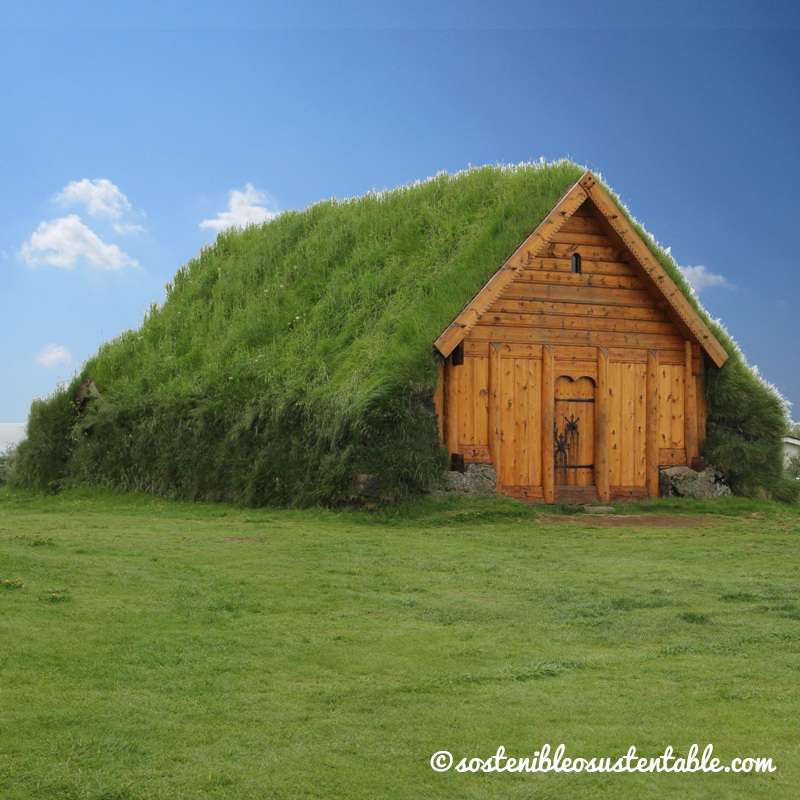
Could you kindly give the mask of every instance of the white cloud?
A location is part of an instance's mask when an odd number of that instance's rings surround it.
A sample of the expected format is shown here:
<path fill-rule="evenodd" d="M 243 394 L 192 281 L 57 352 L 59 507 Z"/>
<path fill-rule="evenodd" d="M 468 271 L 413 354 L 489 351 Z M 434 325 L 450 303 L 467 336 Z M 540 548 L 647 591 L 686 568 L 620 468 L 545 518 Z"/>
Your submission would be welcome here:
<path fill-rule="evenodd" d="M 36 362 L 40 365 L 48 369 L 60 366 L 68 366 L 72 361 L 72 356 L 68 349 L 62 345 L 52 343 L 47 345 L 36 355 Z"/>
<path fill-rule="evenodd" d="M 79 181 L 72 181 L 55 197 L 56 201 L 66 206 L 84 205 L 90 215 L 110 218 L 116 220 L 121 219 L 123 215 L 132 211 L 132 206 L 124 193 L 110 180 L 103 178 L 92 180 L 85 178 Z"/>
<path fill-rule="evenodd" d="M 681 267 L 681 271 L 686 279 L 697 294 L 699 294 L 706 289 L 714 287 L 719 287 L 732 288 L 732 286 L 723 275 L 712 272 L 702 265 Z"/>
<path fill-rule="evenodd" d="M 73 269 L 81 258 L 94 267 L 107 270 L 118 270 L 126 267 L 137 266 L 137 262 L 116 245 L 105 242 L 74 213 L 54 220 L 41 222 L 38 227 L 21 247 L 20 254 L 23 260 L 31 267 L 44 265 L 65 269 Z"/>
<path fill-rule="evenodd" d="M 273 219 L 277 213 L 261 205 L 269 200 L 264 192 L 257 190 L 252 184 L 246 183 L 243 192 L 235 189 L 230 191 L 229 196 L 228 210 L 219 212 L 216 217 L 204 220 L 199 223 L 199 228 L 213 230 L 218 232 L 231 227 L 238 227 L 243 228 L 249 225 L 262 223 Z"/>
<path fill-rule="evenodd" d="M 118 234 L 128 234 L 141 232 L 144 226 L 130 220 L 141 215 L 135 211 L 127 196 L 110 179 L 100 178 L 92 180 L 86 178 L 71 182 L 53 199 L 65 207 L 83 206 L 90 216 L 111 221 L 114 229 Z"/>
<path fill-rule="evenodd" d="M 145 228 L 141 225 L 136 223 L 124 223 L 118 222 L 113 224 L 113 228 L 116 233 L 123 235 L 138 233 L 142 232 Z"/>

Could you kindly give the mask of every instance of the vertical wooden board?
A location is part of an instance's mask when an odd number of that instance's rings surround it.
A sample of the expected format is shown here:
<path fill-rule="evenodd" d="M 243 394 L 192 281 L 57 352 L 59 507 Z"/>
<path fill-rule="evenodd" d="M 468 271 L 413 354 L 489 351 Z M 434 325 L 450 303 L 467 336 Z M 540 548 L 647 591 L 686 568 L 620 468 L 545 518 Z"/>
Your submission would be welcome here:
<path fill-rule="evenodd" d="M 658 351 L 652 350 L 648 352 L 646 391 L 646 483 L 648 495 L 652 497 L 659 497 L 659 471 L 660 411 L 661 407 L 660 394 L 662 381 L 658 355 Z"/>
<path fill-rule="evenodd" d="M 672 400 L 670 412 L 671 431 L 670 442 L 670 447 L 675 448 L 681 448 L 685 446 L 684 413 L 685 404 L 684 397 L 684 369 L 682 365 L 671 365 L 671 371 L 672 377 L 671 384 Z"/>
<path fill-rule="evenodd" d="M 448 361 L 445 366 L 445 403 L 446 423 L 445 428 L 447 437 L 447 441 L 446 445 L 449 452 L 454 453 L 458 452 L 459 423 L 458 414 L 458 400 L 457 373 L 461 367 L 454 367 Z"/>
<path fill-rule="evenodd" d="M 528 402 L 529 388 L 528 359 L 518 358 L 513 360 L 514 366 L 514 393 L 516 406 L 514 426 L 516 467 L 515 472 L 515 485 L 530 485 L 528 441 L 529 431 L 529 406 Z"/>
<path fill-rule="evenodd" d="M 698 444 L 696 381 L 693 371 L 693 354 L 692 343 L 687 340 L 685 344 L 684 391 L 684 435 L 687 463 L 691 464 L 692 459 L 699 455 Z"/>
<path fill-rule="evenodd" d="M 633 486 L 634 474 L 634 451 L 635 429 L 634 396 L 634 364 L 627 363 L 622 366 L 622 380 L 621 391 L 622 397 L 621 476 L 620 486 Z"/>
<path fill-rule="evenodd" d="M 529 383 L 529 429 L 528 436 L 530 485 L 535 486 L 542 486 L 542 454 L 541 447 L 542 443 L 541 430 L 542 421 L 541 406 L 541 360 L 528 359 Z"/>
<path fill-rule="evenodd" d="M 515 423 L 516 409 L 514 393 L 514 377 L 513 370 L 515 358 L 501 358 L 501 424 L 503 433 L 501 443 L 501 462 L 503 466 L 502 484 L 516 485 L 516 457 Z"/>
<path fill-rule="evenodd" d="M 500 402 L 501 398 L 500 387 L 500 366 L 501 362 L 499 345 L 491 345 L 489 352 L 489 361 L 488 365 L 489 373 L 488 383 L 489 389 L 489 447 L 496 472 L 499 476 L 501 471 L 500 462 L 501 420 Z"/>
<path fill-rule="evenodd" d="M 454 368 L 454 372 L 457 376 L 458 388 L 457 392 L 459 408 L 459 446 L 473 444 L 473 414 L 472 377 L 474 361 L 474 357 L 465 357 L 462 365 Z"/>
<path fill-rule="evenodd" d="M 659 364 L 658 373 L 658 440 L 660 448 L 667 448 L 671 447 L 671 415 L 672 393 L 671 370 L 669 365 L 663 364 Z"/>
<path fill-rule="evenodd" d="M 489 399 L 488 358 L 482 357 L 475 357 L 473 363 L 473 409 L 474 443 L 488 445 L 489 441 L 488 433 Z"/>
<path fill-rule="evenodd" d="M 595 437 L 595 483 L 597 487 L 598 497 L 601 502 L 608 502 L 610 498 L 609 467 L 609 416 L 608 375 L 609 367 L 607 350 L 603 348 L 598 348 L 597 375 L 598 379 L 595 403 L 596 410 L 595 415 L 596 426 Z"/>
<path fill-rule="evenodd" d="M 635 379 L 634 386 L 634 427 L 635 431 L 633 455 L 634 459 L 634 475 L 633 486 L 644 487 L 646 483 L 646 405 L 647 373 L 646 364 L 634 364 Z"/>
<path fill-rule="evenodd" d="M 579 464 L 594 464 L 595 454 L 594 448 L 595 440 L 595 408 L 593 403 L 576 404 L 575 414 L 580 418 L 583 429 L 580 438 Z M 595 398 L 595 385 L 591 378 L 582 378 L 577 382 L 578 396 L 588 400 Z M 583 486 L 589 486 L 594 485 L 594 469 L 577 469 L 576 484 Z"/>
<path fill-rule="evenodd" d="M 609 363 L 608 369 L 609 437 L 608 435 L 609 445 L 608 457 L 609 463 L 609 481 L 611 486 L 621 486 L 621 471 L 622 443 L 621 434 L 622 430 L 621 395 L 621 380 L 622 364 L 616 363 Z"/>
<path fill-rule="evenodd" d="M 553 503 L 555 499 L 554 472 L 554 461 L 553 457 L 554 447 L 553 436 L 554 414 L 554 355 L 552 346 L 544 345 L 542 352 L 542 453 L 543 472 L 542 476 L 543 498 L 546 503 Z"/>

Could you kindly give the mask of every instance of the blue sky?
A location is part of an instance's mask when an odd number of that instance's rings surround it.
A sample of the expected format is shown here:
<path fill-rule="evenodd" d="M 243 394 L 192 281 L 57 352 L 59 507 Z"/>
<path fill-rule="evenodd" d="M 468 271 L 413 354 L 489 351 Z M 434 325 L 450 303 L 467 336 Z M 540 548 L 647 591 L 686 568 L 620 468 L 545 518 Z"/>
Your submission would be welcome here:
<path fill-rule="evenodd" d="M 0 137 L 0 422 L 24 421 L 31 398 L 47 394 L 110 337 L 139 324 L 150 303 L 160 301 L 168 278 L 226 223 L 260 218 L 331 196 L 350 196 L 475 164 L 569 157 L 602 173 L 638 217 L 702 285 L 701 299 L 712 314 L 725 322 L 753 364 L 800 409 L 800 359 L 797 352 L 800 273 L 795 260 L 797 186 L 800 182 L 800 57 L 796 43 L 800 14 L 782 3 L 627 3 L 403 3 L 225 3 L 138 3 L 127 6 L 111 3 L 27 4 L 1 11 L 0 85 L 3 114 Z"/>

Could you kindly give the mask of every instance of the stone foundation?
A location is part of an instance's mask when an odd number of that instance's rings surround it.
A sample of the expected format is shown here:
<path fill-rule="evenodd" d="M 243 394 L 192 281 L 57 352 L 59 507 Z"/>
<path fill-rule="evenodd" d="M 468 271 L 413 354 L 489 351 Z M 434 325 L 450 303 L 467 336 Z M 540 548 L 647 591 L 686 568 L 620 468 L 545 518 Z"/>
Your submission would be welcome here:
<path fill-rule="evenodd" d="M 440 486 L 432 493 L 440 496 L 455 495 L 478 496 L 492 496 L 496 494 L 497 475 L 491 464 L 467 464 L 463 473 L 459 471 L 448 471 L 443 473 Z"/>
<path fill-rule="evenodd" d="M 696 471 L 686 466 L 677 466 L 660 470 L 660 493 L 662 497 L 686 497 L 702 499 L 730 496 L 731 492 L 730 488 L 725 482 L 721 473 L 710 467 L 700 471 Z"/>

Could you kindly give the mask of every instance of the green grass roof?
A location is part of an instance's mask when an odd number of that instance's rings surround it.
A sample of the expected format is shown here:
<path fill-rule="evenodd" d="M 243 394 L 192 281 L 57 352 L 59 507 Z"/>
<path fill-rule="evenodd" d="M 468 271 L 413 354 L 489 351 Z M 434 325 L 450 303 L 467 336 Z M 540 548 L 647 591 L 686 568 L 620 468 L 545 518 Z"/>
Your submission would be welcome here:
<path fill-rule="evenodd" d="M 222 233 L 215 243 L 179 271 L 169 286 L 165 305 L 152 309 L 143 327 L 111 341 L 86 367 L 102 391 L 152 393 L 157 396 L 224 390 L 243 398 L 266 391 L 282 402 L 298 399 L 346 407 L 362 404 L 402 382 L 430 383 L 433 340 L 583 172 L 579 166 L 564 162 L 552 165 L 529 165 L 513 168 L 480 168 L 350 200 L 321 202 L 302 212 L 286 212 L 268 224 Z"/>

